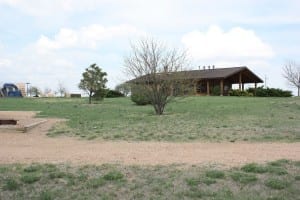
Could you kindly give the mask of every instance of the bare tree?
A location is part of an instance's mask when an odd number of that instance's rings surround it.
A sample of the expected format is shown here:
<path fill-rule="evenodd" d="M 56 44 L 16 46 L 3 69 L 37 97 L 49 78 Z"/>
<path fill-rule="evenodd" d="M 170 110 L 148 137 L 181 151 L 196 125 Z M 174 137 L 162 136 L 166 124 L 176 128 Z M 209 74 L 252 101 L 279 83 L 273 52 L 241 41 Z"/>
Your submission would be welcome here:
<path fill-rule="evenodd" d="M 52 91 L 49 87 L 45 87 L 44 90 L 44 94 L 46 97 L 50 97 L 48 96 L 50 95 Z"/>
<path fill-rule="evenodd" d="M 59 82 L 58 85 L 57 92 L 60 96 L 61 97 L 66 97 L 67 93 L 67 90 L 63 83 Z"/>
<path fill-rule="evenodd" d="M 177 72 L 182 71 L 183 67 L 186 63 L 186 56 L 185 52 L 167 48 L 163 43 L 153 39 L 140 39 L 136 44 L 132 44 L 131 47 L 132 52 L 129 56 L 125 58 L 124 62 L 125 68 L 125 72 L 134 79 L 129 82 L 133 84 L 139 86 L 143 92 L 147 97 L 153 106 L 156 114 L 158 115 L 162 115 L 166 106 L 172 98 L 173 87 L 179 79 L 174 77 Z"/>
<path fill-rule="evenodd" d="M 31 86 L 29 90 L 30 96 L 36 97 L 40 97 L 39 96 L 41 93 L 40 89 L 38 87 L 32 86 Z"/>
<path fill-rule="evenodd" d="M 293 61 L 289 61 L 285 66 L 283 69 L 283 75 L 284 77 L 292 87 L 296 87 L 298 91 L 298 96 L 300 96 L 300 65 L 296 64 L 297 63 Z"/>

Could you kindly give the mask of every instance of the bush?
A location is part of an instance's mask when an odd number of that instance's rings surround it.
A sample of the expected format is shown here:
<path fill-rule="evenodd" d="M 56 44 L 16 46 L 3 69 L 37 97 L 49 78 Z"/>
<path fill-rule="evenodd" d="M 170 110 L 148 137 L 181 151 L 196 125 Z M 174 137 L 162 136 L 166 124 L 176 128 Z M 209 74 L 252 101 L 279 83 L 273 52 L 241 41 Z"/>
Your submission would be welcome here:
<path fill-rule="evenodd" d="M 69 95 L 71 96 L 69 97 L 74 98 L 81 98 L 81 94 L 77 94 L 73 93 Z"/>
<path fill-rule="evenodd" d="M 220 87 L 221 86 L 214 86 L 212 90 L 212 95 L 215 96 L 219 96 L 221 94 Z"/>
<path fill-rule="evenodd" d="M 244 91 L 236 89 L 234 91 L 233 89 L 229 91 L 229 96 L 253 96 L 253 93 L 252 92 Z"/>
<path fill-rule="evenodd" d="M 290 97 L 292 96 L 292 92 L 290 91 L 280 89 L 276 88 L 269 88 L 259 87 L 257 88 L 256 89 L 256 96 L 261 97 Z M 248 92 L 255 93 L 255 88 L 250 88 L 246 91 Z"/>
<path fill-rule="evenodd" d="M 118 91 L 114 90 L 108 90 L 105 97 L 107 98 L 111 98 L 124 97 L 124 94 Z"/>
<path fill-rule="evenodd" d="M 132 89 L 131 100 L 138 105 L 144 105 L 151 104 L 151 102 L 148 96 L 147 95 L 147 94 L 143 88 L 144 87 L 141 87 L 137 85 L 133 86 Z"/>
<path fill-rule="evenodd" d="M 97 91 L 96 91 L 94 95 L 93 94 L 93 99 L 97 101 L 99 101 L 103 100 L 103 99 L 106 95 L 107 94 L 107 90 L 105 89 L 101 89 Z"/>
<path fill-rule="evenodd" d="M 131 96 L 131 100 L 138 105 L 144 105 L 151 104 L 150 100 L 144 95 L 143 94 L 139 94 L 135 93 L 137 94 L 132 94 Z"/>

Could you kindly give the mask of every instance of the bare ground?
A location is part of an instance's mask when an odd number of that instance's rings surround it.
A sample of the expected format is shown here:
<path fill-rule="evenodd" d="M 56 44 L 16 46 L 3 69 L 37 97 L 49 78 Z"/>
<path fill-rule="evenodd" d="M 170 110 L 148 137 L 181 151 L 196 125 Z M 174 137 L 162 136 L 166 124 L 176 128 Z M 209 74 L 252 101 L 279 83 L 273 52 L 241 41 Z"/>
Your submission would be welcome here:
<path fill-rule="evenodd" d="M 48 119 L 48 121 L 25 133 L 21 133 L 16 131 L 7 131 L 4 129 L 0 129 L 0 164 L 17 163 L 30 163 L 34 162 L 47 163 L 93 164 L 116 163 L 130 165 L 134 164 L 143 165 L 194 164 L 219 164 L 230 167 L 240 165 L 251 162 L 262 162 L 280 159 L 300 160 L 300 143 L 244 143 L 246 142 L 230 143 L 226 142 L 222 143 L 206 143 L 202 142 L 186 143 L 152 142 L 128 142 L 122 141 L 118 142 L 102 141 L 97 140 L 91 141 L 78 140 L 77 138 L 65 137 L 49 138 L 46 134 L 49 129 L 56 123 L 62 119 Z M 33 121 L 34 112 L 8 112 L 0 111 L 0 118 L 6 118 L 10 117 L 21 120 L 19 122 L 25 124 Z"/>

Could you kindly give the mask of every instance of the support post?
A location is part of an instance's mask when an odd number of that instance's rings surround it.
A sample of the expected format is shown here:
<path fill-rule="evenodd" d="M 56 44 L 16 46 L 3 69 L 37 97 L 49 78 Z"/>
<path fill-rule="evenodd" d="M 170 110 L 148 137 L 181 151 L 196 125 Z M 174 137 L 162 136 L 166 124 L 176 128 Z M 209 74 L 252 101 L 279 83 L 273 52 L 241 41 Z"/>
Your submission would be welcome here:
<path fill-rule="evenodd" d="M 224 90 L 224 83 L 223 79 L 221 79 L 220 84 L 220 96 L 223 96 Z"/>
<path fill-rule="evenodd" d="M 197 94 L 197 81 L 194 81 L 194 92 L 196 96 Z"/>
<path fill-rule="evenodd" d="M 242 91 L 244 91 L 244 83 L 242 83 Z"/>
<path fill-rule="evenodd" d="M 207 96 L 210 96 L 210 88 L 209 81 L 207 81 Z"/>
<path fill-rule="evenodd" d="M 242 86 L 242 73 L 240 71 L 239 76 L 239 89 L 241 92 Z"/>
<path fill-rule="evenodd" d="M 256 96 L 257 83 L 255 83 L 254 87 L 255 85 L 254 90 L 254 96 Z"/>

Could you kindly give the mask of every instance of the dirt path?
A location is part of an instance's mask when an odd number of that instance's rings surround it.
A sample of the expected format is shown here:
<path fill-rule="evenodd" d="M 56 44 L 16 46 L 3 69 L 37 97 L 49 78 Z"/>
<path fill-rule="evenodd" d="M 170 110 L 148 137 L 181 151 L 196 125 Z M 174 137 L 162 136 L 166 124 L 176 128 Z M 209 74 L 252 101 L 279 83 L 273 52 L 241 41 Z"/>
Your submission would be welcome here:
<path fill-rule="evenodd" d="M 199 164 L 218 163 L 227 166 L 232 166 L 239 165 L 250 162 L 262 162 L 284 158 L 294 160 L 300 160 L 300 143 L 203 143 L 199 142 L 191 143 L 146 142 L 116 142 L 96 141 L 84 141 L 68 137 L 50 138 L 45 135 L 50 127 L 55 123 L 59 121 L 58 119 L 49 119 L 46 123 L 42 124 L 26 133 L 19 133 L 11 131 L 5 131 L 0 129 L 0 163 L 29 163 L 33 162 L 50 163 L 92 164 L 113 163 L 148 165 L 181 163 L 188 164 Z M 0 117 L 15 116 L 24 122 L 32 120 L 33 112 L 0 112 Z"/>

